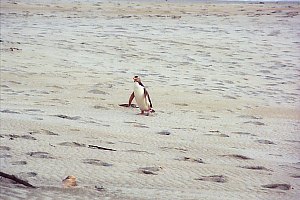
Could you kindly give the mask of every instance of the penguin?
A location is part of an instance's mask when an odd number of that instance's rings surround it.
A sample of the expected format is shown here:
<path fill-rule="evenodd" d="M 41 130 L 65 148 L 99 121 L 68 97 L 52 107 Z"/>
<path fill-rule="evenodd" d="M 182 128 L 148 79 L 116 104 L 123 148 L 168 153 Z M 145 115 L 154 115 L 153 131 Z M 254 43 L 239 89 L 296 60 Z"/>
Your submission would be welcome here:
<path fill-rule="evenodd" d="M 151 108 L 153 107 L 152 104 L 150 97 L 150 96 L 144 85 L 143 85 L 139 76 L 134 76 L 133 80 L 134 82 L 134 90 L 130 96 L 129 100 L 128 107 L 130 107 L 133 100 L 135 98 L 137 104 L 141 111 L 141 114 L 143 114 L 146 112 L 156 112 Z"/>

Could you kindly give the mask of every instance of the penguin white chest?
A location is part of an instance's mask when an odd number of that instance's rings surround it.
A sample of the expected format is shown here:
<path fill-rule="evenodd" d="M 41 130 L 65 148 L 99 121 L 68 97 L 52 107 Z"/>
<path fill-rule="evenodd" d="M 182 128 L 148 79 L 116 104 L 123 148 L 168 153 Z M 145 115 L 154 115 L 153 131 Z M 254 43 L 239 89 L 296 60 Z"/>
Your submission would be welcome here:
<path fill-rule="evenodd" d="M 136 102 L 140 109 L 140 110 L 145 111 L 151 110 L 150 109 L 150 103 L 148 99 L 148 97 L 146 97 L 144 87 L 139 84 L 140 83 L 135 82 L 134 85 L 134 93 Z"/>

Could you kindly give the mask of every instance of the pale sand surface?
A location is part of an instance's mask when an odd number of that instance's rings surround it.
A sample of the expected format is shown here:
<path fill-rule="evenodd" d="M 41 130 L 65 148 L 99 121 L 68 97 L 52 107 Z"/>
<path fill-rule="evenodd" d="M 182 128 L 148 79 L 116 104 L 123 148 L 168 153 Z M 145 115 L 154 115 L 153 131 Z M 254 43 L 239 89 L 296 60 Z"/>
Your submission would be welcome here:
<path fill-rule="evenodd" d="M 1 1 L 1 120 L 0 151 L 1 171 L 17 176 L 40 188 L 30 189 L 11 183 L 1 178 L 0 199 L 201 199 L 295 199 L 299 196 L 300 176 L 299 151 L 300 147 L 299 122 L 300 5 L 296 4 L 229 4 L 150 2 L 91 2 L 45 1 L 23 2 Z M 133 86 L 131 78 L 139 74 L 150 93 L 156 112 L 148 116 L 141 116 L 138 109 L 117 106 L 127 102 Z M 69 175 L 76 176 L 78 185 L 74 188 L 62 188 L 62 180 Z M 262 186 L 269 184 L 287 184 L 292 187 L 269 189 Z M 112 149 L 116 151 L 92 148 L 89 144 Z"/>

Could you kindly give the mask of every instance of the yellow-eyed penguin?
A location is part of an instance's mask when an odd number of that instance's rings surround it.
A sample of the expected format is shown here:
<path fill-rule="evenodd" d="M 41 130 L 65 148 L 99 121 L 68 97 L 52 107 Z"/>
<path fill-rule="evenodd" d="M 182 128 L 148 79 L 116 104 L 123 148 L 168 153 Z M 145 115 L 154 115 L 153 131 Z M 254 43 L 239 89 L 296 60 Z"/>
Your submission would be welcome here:
<path fill-rule="evenodd" d="M 137 76 L 136 76 L 133 78 L 134 82 L 134 90 L 131 95 L 129 99 L 129 103 L 128 106 L 131 106 L 131 103 L 135 97 L 135 99 L 137 104 L 141 111 L 141 114 L 144 114 L 144 112 L 155 112 L 152 108 L 152 104 L 149 93 L 148 92 L 145 87 L 142 83 L 140 78 Z"/>

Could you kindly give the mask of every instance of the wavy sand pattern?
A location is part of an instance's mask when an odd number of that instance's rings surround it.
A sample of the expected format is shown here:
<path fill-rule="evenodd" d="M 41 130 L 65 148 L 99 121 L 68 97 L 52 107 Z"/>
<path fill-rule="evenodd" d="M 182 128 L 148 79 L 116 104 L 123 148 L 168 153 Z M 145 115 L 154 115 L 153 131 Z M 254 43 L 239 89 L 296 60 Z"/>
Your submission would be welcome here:
<path fill-rule="evenodd" d="M 160 1 L 153 2 L 141 1 L 87 1 L 44 1 L 40 3 L 29 1 L 1 1 L 1 110 L 0 157 L 1 171 L 18 177 L 39 188 L 35 189 L 16 184 L 4 178 L 0 178 L 0 199 L 41 199 L 45 198 L 68 199 L 220 199 L 296 199 L 300 195 L 299 120 L 300 7 L 299 3 L 205 3 L 189 2 L 179 3 Z M 117 105 L 127 102 L 132 90 L 132 77 L 137 74 L 141 76 L 151 95 L 156 112 L 147 116 L 140 116 L 137 107 L 125 108 Z M 68 176 L 76 176 L 77 186 L 65 189 L 61 182 Z"/>

